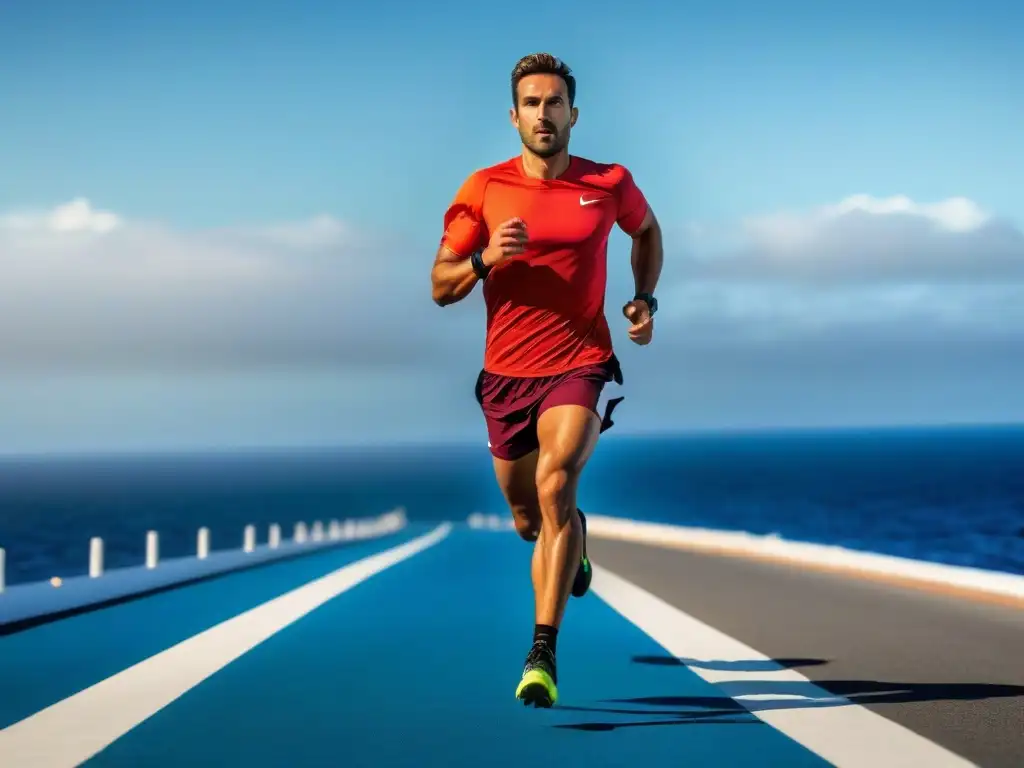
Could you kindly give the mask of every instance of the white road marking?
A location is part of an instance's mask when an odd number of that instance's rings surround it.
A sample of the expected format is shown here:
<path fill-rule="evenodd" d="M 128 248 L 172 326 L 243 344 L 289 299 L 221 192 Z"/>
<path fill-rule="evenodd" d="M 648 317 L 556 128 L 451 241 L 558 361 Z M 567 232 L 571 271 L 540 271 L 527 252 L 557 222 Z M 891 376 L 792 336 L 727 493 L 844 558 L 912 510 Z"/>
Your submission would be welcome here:
<path fill-rule="evenodd" d="M 0 731 L 0 765 L 22 768 L 69 768 L 80 765 L 198 684 L 273 635 L 340 594 L 380 572 L 442 541 L 452 528 L 448 522 L 421 537 L 350 564 L 236 616 L 194 636 L 22 720 Z"/>
<path fill-rule="evenodd" d="M 757 717 L 839 768 L 853 767 L 862 768 L 965 768 L 974 764 L 910 730 L 867 709 L 819 688 L 798 672 L 778 665 L 765 655 L 687 614 L 652 594 L 602 567 L 595 565 L 591 588 L 600 598 L 675 657 L 730 663 L 756 662 L 759 671 L 715 670 L 696 663 L 689 669 L 744 707 Z M 783 699 L 779 694 L 767 695 L 751 693 L 751 683 L 781 682 L 801 691 L 795 698 Z"/>

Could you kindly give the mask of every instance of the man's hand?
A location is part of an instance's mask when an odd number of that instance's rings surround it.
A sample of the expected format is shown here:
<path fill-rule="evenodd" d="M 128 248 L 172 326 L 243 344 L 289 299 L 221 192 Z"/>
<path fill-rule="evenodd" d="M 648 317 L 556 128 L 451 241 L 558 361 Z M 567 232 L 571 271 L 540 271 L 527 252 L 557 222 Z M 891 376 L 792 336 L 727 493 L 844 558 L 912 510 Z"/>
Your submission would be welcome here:
<path fill-rule="evenodd" d="M 624 305 L 623 310 L 624 317 L 632 324 L 628 330 L 629 337 L 635 344 L 646 345 L 651 342 L 653 334 L 653 319 L 648 304 L 642 300 L 637 299 L 631 301 Z"/>
<path fill-rule="evenodd" d="M 494 266 L 503 262 L 509 258 L 524 252 L 527 239 L 527 232 L 525 222 L 517 217 L 504 222 L 493 232 L 488 245 L 482 253 L 481 258 L 485 266 Z"/>

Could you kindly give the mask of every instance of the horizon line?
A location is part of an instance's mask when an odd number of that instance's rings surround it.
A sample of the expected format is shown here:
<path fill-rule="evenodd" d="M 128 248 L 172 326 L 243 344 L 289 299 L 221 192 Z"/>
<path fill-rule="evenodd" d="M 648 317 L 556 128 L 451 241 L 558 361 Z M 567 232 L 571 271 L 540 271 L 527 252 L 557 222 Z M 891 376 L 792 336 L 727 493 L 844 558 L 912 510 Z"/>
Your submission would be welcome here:
<path fill-rule="evenodd" d="M 0 461 L 24 459 L 43 459 L 159 457 L 241 454 L 294 453 L 369 450 L 373 451 L 411 449 L 484 447 L 480 440 L 464 437 L 438 437 L 434 438 L 407 438 L 376 442 L 343 442 L 233 443 L 222 444 L 158 445 L 102 448 L 17 450 L 9 451 L 0 450 Z M 648 430 L 622 431 L 601 436 L 602 443 L 630 440 L 656 440 L 694 438 L 769 436 L 817 434 L 846 434 L 872 432 L 910 432 L 956 430 L 1005 430 L 1024 429 L 1024 420 L 970 421 L 804 425 L 785 425 L 685 428 L 670 430 Z"/>

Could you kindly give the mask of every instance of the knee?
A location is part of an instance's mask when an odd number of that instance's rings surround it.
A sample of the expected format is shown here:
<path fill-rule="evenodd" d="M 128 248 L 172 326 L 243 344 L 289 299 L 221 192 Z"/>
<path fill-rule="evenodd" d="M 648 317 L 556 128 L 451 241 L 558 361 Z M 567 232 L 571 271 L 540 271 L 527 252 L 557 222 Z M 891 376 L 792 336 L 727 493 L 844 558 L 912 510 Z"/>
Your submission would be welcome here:
<path fill-rule="evenodd" d="M 538 474 L 537 484 L 538 498 L 541 510 L 546 516 L 554 516 L 560 526 L 569 518 L 570 510 L 570 500 L 575 481 L 574 473 L 562 468 L 544 472 Z"/>
<path fill-rule="evenodd" d="M 538 538 L 540 525 L 540 515 L 539 510 L 534 507 L 523 505 L 512 505 L 512 511 L 514 526 L 519 536 L 527 542 L 533 542 Z"/>

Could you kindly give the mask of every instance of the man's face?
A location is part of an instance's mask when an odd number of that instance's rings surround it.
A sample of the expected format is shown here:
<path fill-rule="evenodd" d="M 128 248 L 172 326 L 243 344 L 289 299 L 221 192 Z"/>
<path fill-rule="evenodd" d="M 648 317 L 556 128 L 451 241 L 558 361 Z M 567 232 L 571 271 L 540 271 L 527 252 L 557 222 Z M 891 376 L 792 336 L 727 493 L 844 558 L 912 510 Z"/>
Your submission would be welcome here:
<path fill-rule="evenodd" d="M 518 84 L 518 106 L 511 111 L 512 123 L 517 129 L 525 146 L 540 157 L 553 157 L 568 146 L 571 129 L 577 118 L 577 109 L 570 106 L 565 82 L 558 75 L 536 74 L 524 77 Z"/>

